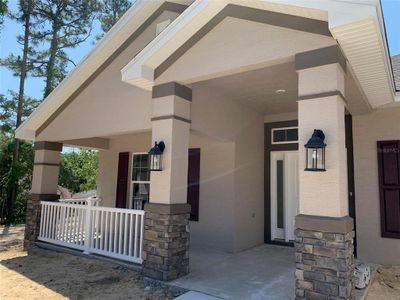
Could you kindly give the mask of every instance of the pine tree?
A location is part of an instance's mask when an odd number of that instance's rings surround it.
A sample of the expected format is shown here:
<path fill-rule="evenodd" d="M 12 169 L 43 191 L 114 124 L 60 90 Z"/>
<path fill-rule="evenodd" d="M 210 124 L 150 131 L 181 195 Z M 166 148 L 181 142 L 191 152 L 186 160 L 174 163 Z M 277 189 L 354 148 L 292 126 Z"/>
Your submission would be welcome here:
<path fill-rule="evenodd" d="M 4 17 L 7 12 L 7 0 L 0 0 L 0 29 L 1 29 L 4 22 Z"/>
<path fill-rule="evenodd" d="M 35 6 L 35 13 L 41 25 L 33 34 L 33 38 L 36 44 L 47 43 L 48 47 L 45 51 L 38 51 L 35 55 L 35 63 L 37 67 L 35 76 L 45 77 L 45 82 L 44 97 L 48 96 L 55 87 L 65 76 L 68 63 L 74 63 L 69 59 L 65 50 L 69 48 L 73 48 L 77 46 L 88 39 L 90 35 L 94 18 L 98 10 L 98 2 L 94 0 L 43 0 L 37 2 Z"/>
<path fill-rule="evenodd" d="M 24 35 L 18 37 L 18 41 L 23 45 L 22 58 L 16 57 L 12 55 L 1 61 L 1 64 L 13 70 L 15 76 L 19 76 L 19 90 L 18 94 L 13 93 L 10 101 L 3 97 L 1 99 L 2 110 L 6 110 L 2 114 L 2 118 L 7 118 L 8 114 L 15 113 L 15 120 L 14 124 L 9 124 L 5 123 L 5 120 L 2 120 L 2 126 L 8 126 L 15 130 L 21 123 L 24 112 L 25 86 L 25 80 L 30 69 L 28 65 L 28 60 L 29 46 L 31 34 L 31 19 L 33 14 L 34 0 L 19 0 L 19 13 L 15 15 L 10 14 L 10 17 L 23 24 L 24 28 Z M 8 191 L 6 209 L 6 221 L 9 223 L 14 221 L 14 207 L 17 196 L 18 182 L 19 178 L 18 174 L 19 164 L 19 155 L 20 141 L 16 138 L 13 143 L 13 152 L 8 185 Z"/>
<path fill-rule="evenodd" d="M 128 0 L 102 0 L 100 4 L 100 18 L 99 18 L 101 25 L 101 29 L 104 32 L 96 37 L 97 40 L 103 37 L 120 18 L 129 8 L 131 6 L 131 2 Z"/>

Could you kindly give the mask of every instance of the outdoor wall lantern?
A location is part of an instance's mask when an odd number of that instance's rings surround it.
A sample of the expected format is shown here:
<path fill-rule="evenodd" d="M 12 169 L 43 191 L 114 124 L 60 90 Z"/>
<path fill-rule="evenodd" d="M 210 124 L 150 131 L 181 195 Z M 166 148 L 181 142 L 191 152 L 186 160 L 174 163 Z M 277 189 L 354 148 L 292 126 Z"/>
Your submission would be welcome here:
<path fill-rule="evenodd" d="M 305 171 L 326 171 L 325 166 L 325 152 L 326 144 L 324 143 L 325 135 L 322 130 L 318 129 L 314 129 L 312 136 L 305 145 L 306 151 L 306 166 Z"/>
<path fill-rule="evenodd" d="M 158 142 L 160 143 L 155 142 L 154 148 L 153 146 L 148 153 L 149 155 L 149 159 L 150 163 L 149 170 L 152 171 L 162 171 L 162 154 L 165 148 L 165 145 L 163 141 Z"/>

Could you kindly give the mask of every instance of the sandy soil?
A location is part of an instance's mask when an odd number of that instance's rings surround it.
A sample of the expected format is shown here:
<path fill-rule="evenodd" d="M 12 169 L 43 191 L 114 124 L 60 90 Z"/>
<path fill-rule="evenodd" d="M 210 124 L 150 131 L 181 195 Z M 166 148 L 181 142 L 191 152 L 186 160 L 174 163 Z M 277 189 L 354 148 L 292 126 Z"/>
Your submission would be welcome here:
<path fill-rule="evenodd" d="M 180 294 L 179 291 L 154 283 L 145 282 L 142 276 L 138 273 L 115 264 L 94 259 L 46 250 L 35 247 L 28 252 L 22 250 L 23 226 L 9 227 L 0 227 L 0 299 L 133 299 L 152 299 L 156 300 L 167 299 L 172 299 Z"/>
<path fill-rule="evenodd" d="M 366 299 L 369 300 L 381 300 L 400 299 L 400 267 L 379 267 L 374 278 L 374 280 L 368 292 Z"/>

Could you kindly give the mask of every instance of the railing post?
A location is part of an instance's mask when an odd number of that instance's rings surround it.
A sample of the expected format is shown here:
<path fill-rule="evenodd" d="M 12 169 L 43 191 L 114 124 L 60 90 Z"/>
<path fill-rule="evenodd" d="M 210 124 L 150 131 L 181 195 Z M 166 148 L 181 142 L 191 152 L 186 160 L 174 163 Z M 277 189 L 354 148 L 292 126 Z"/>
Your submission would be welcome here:
<path fill-rule="evenodd" d="M 91 198 L 87 199 L 87 205 L 84 207 L 86 208 L 85 213 L 85 230 L 84 247 L 85 249 L 83 253 L 86 254 L 90 254 L 91 242 L 92 238 L 92 226 L 91 217 L 92 207 L 96 205 L 95 204 L 96 200 L 94 199 L 89 199 Z"/>

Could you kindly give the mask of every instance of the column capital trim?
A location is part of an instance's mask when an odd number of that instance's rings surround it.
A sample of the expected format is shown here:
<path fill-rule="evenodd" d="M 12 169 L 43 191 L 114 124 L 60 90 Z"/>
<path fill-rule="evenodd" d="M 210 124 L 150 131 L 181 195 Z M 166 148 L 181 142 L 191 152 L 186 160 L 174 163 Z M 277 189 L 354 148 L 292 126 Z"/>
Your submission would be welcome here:
<path fill-rule="evenodd" d="M 176 82 L 169 82 L 167 83 L 166 83 L 154 86 L 152 90 L 152 99 L 157 98 L 174 95 L 184 99 L 188 101 L 192 101 L 192 90 L 189 88 Z"/>
<path fill-rule="evenodd" d="M 175 115 L 168 115 L 164 116 L 159 116 L 151 118 L 152 123 L 154 121 L 164 120 L 173 119 L 181 121 L 187 123 L 191 124 L 191 120 L 189 120 L 185 118 Z"/>
<path fill-rule="evenodd" d="M 60 195 L 56 194 L 50 194 L 34 193 L 30 193 L 30 198 L 34 200 L 49 201 L 55 201 L 60 199 Z"/>
<path fill-rule="evenodd" d="M 335 233 L 347 233 L 351 232 L 354 228 L 354 219 L 348 216 L 340 217 L 334 217 L 320 216 L 308 215 L 300 214 L 295 217 L 295 228 L 305 230 L 306 230 Z"/>
<path fill-rule="evenodd" d="M 298 99 L 300 101 L 305 100 L 309 100 L 319 98 L 329 97 L 333 96 L 337 96 L 341 97 L 345 102 L 346 100 L 343 94 L 339 90 L 335 90 L 335 91 L 324 92 L 322 93 L 312 94 L 299 96 Z"/>
<path fill-rule="evenodd" d="M 63 145 L 62 143 L 54 142 L 43 141 L 39 141 L 34 143 L 34 150 L 44 150 L 57 151 L 61 152 L 63 147 Z"/>
<path fill-rule="evenodd" d="M 35 165 L 41 166 L 39 165 L 46 166 L 58 166 L 56 167 L 60 166 L 60 163 L 55 163 L 39 162 L 34 162 L 34 166 Z"/>
<path fill-rule="evenodd" d="M 163 214 L 183 214 L 190 213 L 191 209 L 191 205 L 186 203 L 172 204 L 150 203 L 146 203 L 144 208 L 145 212 Z"/>
<path fill-rule="evenodd" d="M 295 56 L 295 63 L 296 71 L 331 64 L 338 63 L 343 69 L 346 73 L 346 59 L 338 45 L 331 46 L 314 50 L 298 53 Z"/>

